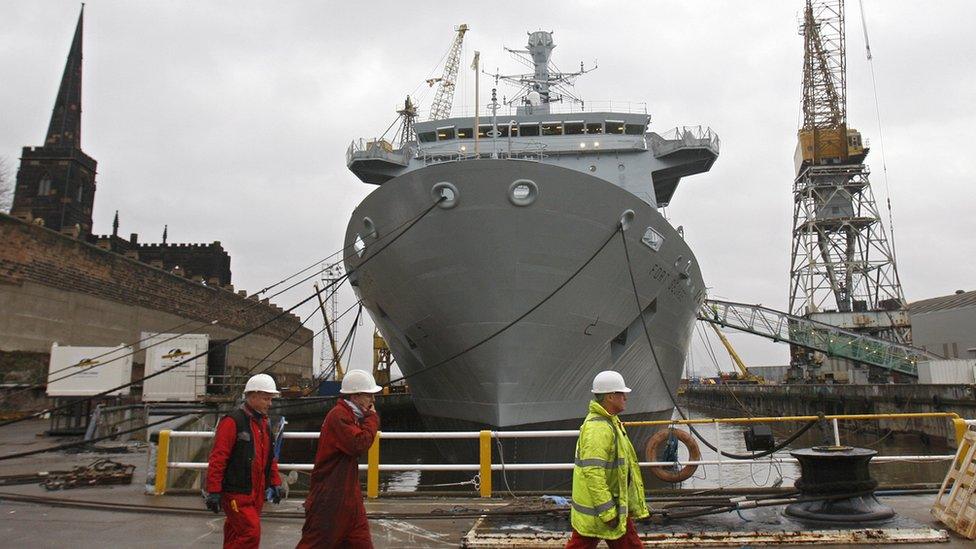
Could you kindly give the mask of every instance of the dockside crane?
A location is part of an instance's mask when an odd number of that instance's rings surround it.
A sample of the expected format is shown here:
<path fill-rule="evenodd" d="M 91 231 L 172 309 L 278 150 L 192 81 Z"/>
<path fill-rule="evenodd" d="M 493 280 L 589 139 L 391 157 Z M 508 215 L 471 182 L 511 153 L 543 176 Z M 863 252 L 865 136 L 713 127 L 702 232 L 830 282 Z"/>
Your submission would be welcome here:
<path fill-rule="evenodd" d="M 434 121 L 448 118 L 451 112 L 460 63 L 461 51 L 464 35 L 470 28 L 465 24 L 461 24 L 455 28 L 456 33 L 446 59 L 443 73 L 441 77 L 427 80 L 428 86 L 438 85 L 431 107 L 429 119 Z"/>
<path fill-rule="evenodd" d="M 905 345 L 911 343 L 910 319 L 896 267 L 893 249 L 889 244 L 873 194 L 864 160 L 869 151 L 858 131 L 848 126 L 847 109 L 845 17 L 843 0 L 806 0 L 801 27 L 804 44 L 802 102 L 803 121 L 798 133 L 793 186 L 794 207 L 790 280 L 789 312 L 797 316 Z M 819 378 L 820 363 L 807 349 L 793 345 L 790 377 Z"/>

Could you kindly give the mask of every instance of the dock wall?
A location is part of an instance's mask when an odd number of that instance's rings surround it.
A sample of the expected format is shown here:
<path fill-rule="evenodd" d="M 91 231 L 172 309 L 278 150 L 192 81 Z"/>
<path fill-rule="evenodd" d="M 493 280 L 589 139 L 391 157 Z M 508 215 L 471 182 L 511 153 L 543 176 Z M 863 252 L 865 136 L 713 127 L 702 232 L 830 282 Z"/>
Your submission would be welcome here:
<path fill-rule="evenodd" d="M 834 385 L 730 385 L 688 386 L 682 395 L 683 405 L 707 409 L 733 416 L 745 415 L 744 407 L 754 416 L 785 416 L 827 414 L 873 414 L 923 412 L 954 412 L 967 419 L 976 419 L 976 385 L 930 385 L 910 384 Z M 898 433 L 916 433 L 926 435 L 934 441 L 954 448 L 955 440 L 953 427 L 948 420 L 917 419 L 898 419 L 873 422 L 879 432 L 889 430 Z"/>

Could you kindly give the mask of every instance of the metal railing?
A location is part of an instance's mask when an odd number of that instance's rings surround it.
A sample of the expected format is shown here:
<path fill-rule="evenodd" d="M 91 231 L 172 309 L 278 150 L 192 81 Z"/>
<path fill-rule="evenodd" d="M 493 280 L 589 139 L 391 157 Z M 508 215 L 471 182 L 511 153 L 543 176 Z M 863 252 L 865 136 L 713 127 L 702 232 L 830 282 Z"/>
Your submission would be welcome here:
<path fill-rule="evenodd" d="M 400 149 L 394 149 L 392 144 L 383 139 L 367 139 L 361 138 L 352 141 L 347 149 L 346 156 L 346 162 L 348 166 L 353 159 L 362 160 L 381 160 L 398 164 L 404 166 L 408 165 L 412 153 L 409 147 L 405 147 Z"/>
<path fill-rule="evenodd" d="M 359 465 L 359 470 L 367 473 L 367 498 L 379 497 L 379 472 L 401 471 L 473 471 L 481 497 L 492 497 L 492 471 L 534 471 L 573 470 L 574 463 L 520 463 L 496 464 L 492 462 L 492 440 L 524 438 L 565 438 L 578 436 L 579 430 L 519 431 L 481 431 L 427 432 L 378 432 L 367 454 L 367 463 Z M 479 450 L 479 464 L 381 464 L 379 451 L 382 440 L 429 440 L 433 439 L 478 440 Z M 785 416 L 781 417 L 717 418 L 624 422 L 624 426 L 714 425 L 714 443 L 718 450 L 716 459 L 703 459 L 691 461 L 639 461 L 640 467 L 703 466 L 717 466 L 720 485 L 724 467 L 744 460 L 722 459 L 721 434 L 720 425 L 740 425 L 764 423 L 805 422 L 820 420 L 821 416 Z M 155 495 L 165 495 L 169 469 L 186 469 L 207 470 L 207 462 L 170 461 L 170 441 L 175 438 L 213 438 L 213 431 L 178 431 L 164 430 L 159 433 L 154 490 Z M 960 441 L 970 425 L 976 425 L 976 420 L 966 420 L 954 413 L 931 412 L 927 413 L 865 414 L 843 414 L 822 416 L 832 425 L 834 445 L 841 445 L 839 421 L 853 421 L 911 419 L 949 419 L 952 423 L 956 441 Z M 953 455 L 909 455 L 875 456 L 871 462 L 914 461 L 950 461 Z M 770 464 L 798 463 L 796 458 L 775 457 L 751 460 L 747 463 Z M 283 439 L 318 439 L 320 432 L 284 432 Z M 314 465 L 310 463 L 278 464 L 281 471 L 311 471 Z"/>
<path fill-rule="evenodd" d="M 579 102 L 569 101 L 548 103 L 549 114 L 570 114 L 603 112 L 629 114 L 647 114 L 647 102 L 604 100 L 606 101 L 591 101 Z M 475 109 L 471 106 L 454 106 L 447 119 L 474 117 Z M 517 116 L 521 105 L 499 105 L 497 116 Z M 489 104 L 479 109 L 479 116 L 483 121 L 490 120 L 493 115 Z M 419 111 L 418 121 L 429 121 L 429 111 Z"/>
<path fill-rule="evenodd" d="M 720 137 L 709 127 L 705 127 L 700 126 L 680 126 L 659 134 L 651 133 L 650 138 L 652 149 L 656 155 L 666 155 L 680 149 L 706 147 L 711 149 L 717 154 L 720 150 Z"/>

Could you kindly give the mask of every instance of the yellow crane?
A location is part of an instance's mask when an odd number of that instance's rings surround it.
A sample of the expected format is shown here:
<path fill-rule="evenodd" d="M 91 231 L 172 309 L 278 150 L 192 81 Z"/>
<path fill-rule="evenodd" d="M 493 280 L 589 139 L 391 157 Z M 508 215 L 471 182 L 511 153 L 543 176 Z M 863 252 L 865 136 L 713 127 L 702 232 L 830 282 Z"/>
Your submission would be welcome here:
<path fill-rule="evenodd" d="M 455 28 L 456 33 L 447 55 L 443 73 L 441 77 L 426 80 L 429 86 L 438 85 L 431 107 L 429 120 L 440 120 L 448 118 L 451 112 L 460 63 L 461 51 L 464 35 L 469 29 L 468 24 L 461 24 Z"/>
<path fill-rule="evenodd" d="M 726 349 L 738 371 L 736 375 L 736 381 L 749 384 L 765 384 L 766 382 L 763 377 L 751 373 L 746 366 L 730 342 L 716 325 L 712 323 L 707 323 L 715 332 Z"/>
<path fill-rule="evenodd" d="M 391 377 L 391 368 L 393 361 L 392 355 L 386 342 L 378 330 L 374 330 L 373 341 L 373 375 L 377 384 L 384 387 L 383 395 L 389 393 L 389 384 Z"/>

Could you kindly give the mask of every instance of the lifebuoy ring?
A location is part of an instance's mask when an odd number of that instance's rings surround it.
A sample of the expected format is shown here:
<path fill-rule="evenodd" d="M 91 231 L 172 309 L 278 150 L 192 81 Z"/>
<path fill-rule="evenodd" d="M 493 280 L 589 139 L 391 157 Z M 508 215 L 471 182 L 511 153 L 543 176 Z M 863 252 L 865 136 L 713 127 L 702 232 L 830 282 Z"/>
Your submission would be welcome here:
<path fill-rule="evenodd" d="M 645 455 L 648 461 L 658 461 L 660 447 L 664 444 L 672 433 L 678 441 L 685 445 L 688 450 L 690 461 L 698 461 L 702 458 L 698 444 L 688 432 L 683 430 L 666 428 L 658 431 L 647 442 L 645 448 Z M 697 469 L 698 465 L 686 465 L 681 469 L 677 471 L 661 466 L 651 467 L 652 474 L 660 480 L 671 483 L 679 483 L 691 477 Z"/>

